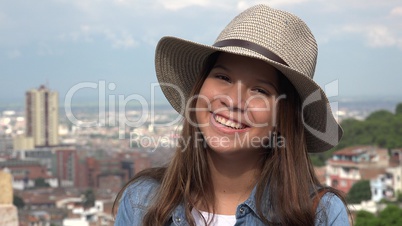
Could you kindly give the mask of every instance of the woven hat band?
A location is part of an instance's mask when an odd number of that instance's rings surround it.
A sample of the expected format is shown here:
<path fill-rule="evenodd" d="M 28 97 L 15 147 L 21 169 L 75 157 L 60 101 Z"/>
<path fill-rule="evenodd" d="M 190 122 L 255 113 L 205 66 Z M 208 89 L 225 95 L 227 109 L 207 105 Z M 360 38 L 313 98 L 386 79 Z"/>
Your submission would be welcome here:
<path fill-rule="evenodd" d="M 262 46 L 252 42 L 244 40 L 236 39 L 226 39 L 228 40 L 224 40 L 216 42 L 213 46 L 218 47 L 222 47 L 233 46 L 240 47 L 254 51 L 262 55 L 271 60 L 284 65 L 289 66 L 284 60 L 277 55 L 271 51 Z"/>

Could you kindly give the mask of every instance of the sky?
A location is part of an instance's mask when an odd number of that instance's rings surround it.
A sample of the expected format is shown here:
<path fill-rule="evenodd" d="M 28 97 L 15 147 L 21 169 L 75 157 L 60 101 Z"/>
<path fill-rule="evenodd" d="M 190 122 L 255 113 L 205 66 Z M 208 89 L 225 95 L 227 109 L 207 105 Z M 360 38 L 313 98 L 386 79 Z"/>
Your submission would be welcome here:
<path fill-rule="evenodd" d="M 36 1 L 16 0 L 0 0 L 0 105 L 12 102 L 23 102 L 25 91 L 38 87 L 43 84 L 58 92 L 62 101 L 68 96 L 74 101 L 97 101 L 100 97 L 101 88 L 105 87 L 107 95 L 139 95 L 149 99 L 151 92 L 151 84 L 157 82 L 154 66 L 154 54 L 157 41 L 164 36 L 174 36 L 206 44 L 212 44 L 222 29 L 238 14 L 245 9 L 256 4 L 266 4 L 272 7 L 290 12 L 302 18 L 310 28 L 317 40 L 319 48 L 318 61 L 314 80 L 323 87 L 335 87 L 331 95 L 339 97 L 402 97 L 402 1 L 398 0 L 268 0 L 264 1 L 212 0 L 45 0 Z M 158 89 L 155 94 L 157 102 L 165 101 Z"/>

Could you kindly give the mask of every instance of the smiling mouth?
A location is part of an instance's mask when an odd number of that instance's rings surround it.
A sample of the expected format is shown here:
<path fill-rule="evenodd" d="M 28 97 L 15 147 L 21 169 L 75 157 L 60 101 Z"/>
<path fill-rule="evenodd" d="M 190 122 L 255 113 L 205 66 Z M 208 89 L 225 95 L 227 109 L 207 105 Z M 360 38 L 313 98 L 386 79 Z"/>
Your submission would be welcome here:
<path fill-rule="evenodd" d="M 222 117 L 218 115 L 214 115 L 214 120 L 220 124 L 233 129 L 243 129 L 247 127 L 246 125 L 236 122 L 226 118 Z"/>

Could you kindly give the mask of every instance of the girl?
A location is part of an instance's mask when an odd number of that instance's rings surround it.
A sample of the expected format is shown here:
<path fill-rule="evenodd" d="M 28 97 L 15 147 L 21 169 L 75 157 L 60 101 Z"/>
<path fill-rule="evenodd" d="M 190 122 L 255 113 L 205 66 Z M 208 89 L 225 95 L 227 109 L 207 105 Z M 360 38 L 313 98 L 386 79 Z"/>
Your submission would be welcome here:
<path fill-rule="evenodd" d="M 332 116 L 326 96 L 322 90 L 312 79 L 315 68 L 317 53 L 316 41 L 305 23 L 292 14 L 261 5 L 257 5 L 243 12 L 231 21 L 218 37 L 212 47 L 172 37 L 165 37 L 159 41 L 156 51 L 156 72 L 164 94 L 175 109 L 184 116 L 182 135 L 185 142 L 178 147 L 171 162 L 166 167 L 154 168 L 138 173 L 122 190 L 117 197 L 118 207 L 115 225 L 260 225 L 349 225 L 344 199 L 335 189 L 323 187 L 316 178 L 308 153 L 326 151 L 338 143 L 343 131 Z"/>

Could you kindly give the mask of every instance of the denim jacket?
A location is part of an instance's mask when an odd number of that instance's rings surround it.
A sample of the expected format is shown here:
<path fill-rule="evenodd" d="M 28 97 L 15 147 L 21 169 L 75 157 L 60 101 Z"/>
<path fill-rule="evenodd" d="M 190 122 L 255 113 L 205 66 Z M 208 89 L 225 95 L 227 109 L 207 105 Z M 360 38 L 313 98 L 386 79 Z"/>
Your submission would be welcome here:
<path fill-rule="evenodd" d="M 147 209 L 152 203 L 159 185 L 155 180 L 149 179 L 144 179 L 135 182 L 127 187 L 121 198 L 115 222 L 115 226 L 141 226 L 143 217 L 146 213 Z M 348 215 L 345 207 L 342 201 L 337 196 L 332 193 L 326 193 L 321 199 L 316 211 L 317 211 L 317 217 L 314 225 L 342 226 L 349 225 Z M 255 196 L 256 188 L 254 188 L 249 198 L 238 206 L 236 212 L 236 222 L 235 226 L 245 225 L 250 226 L 260 226 L 264 225 L 257 214 L 254 196 Z M 179 205 L 174 209 L 170 220 L 166 225 L 173 226 L 183 226 L 188 225 L 185 215 L 184 205 Z"/>

